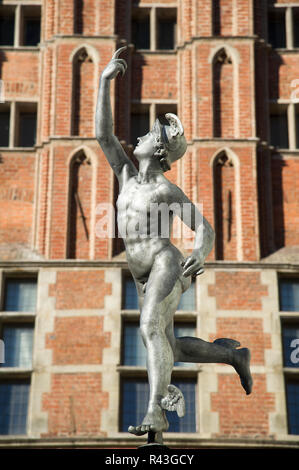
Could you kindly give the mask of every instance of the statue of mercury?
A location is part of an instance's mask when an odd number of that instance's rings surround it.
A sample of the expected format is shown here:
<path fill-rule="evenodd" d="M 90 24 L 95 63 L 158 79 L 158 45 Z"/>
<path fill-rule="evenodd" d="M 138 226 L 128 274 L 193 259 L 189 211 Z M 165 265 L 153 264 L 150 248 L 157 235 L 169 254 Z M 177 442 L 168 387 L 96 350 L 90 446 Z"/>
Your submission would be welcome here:
<path fill-rule="evenodd" d="M 151 131 L 137 139 L 138 143 L 133 153 L 139 163 L 139 171 L 128 157 L 114 133 L 110 97 L 110 83 L 120 72 L 123 76 L 127 68 L 126 61 L 118 57 L 125 47 L 117 50 L 103 71 L 100 80 L 96 111 L 96 137 L 105 155 L 119 182 L 119 195 L 117 200 L 118 224 L 125 246 L 128 265 L 136 285 L 140 311 L 140 330 L 147 353 L 147 369 L 150 392 L 147 411 L 141 423 L 132 423 L 128 430 L 135 435 L 141 435 L 152 432 L 162 435 L 162 431 L 166 431 L 169 425 L 166 417 L 165 410 L 175 411 L 183 417 L 185 409 L 184 397 L 181 391 L 170 382 L 174 362 L 203 363 L 223 363 L 231 365 L 236 370 L 246 394 L 251 394 L 252 380 L 250 369 L 250 351 L 246 348 L 239 349 L 240 343 L 233 339 L 221 338 L 208 342 L 196 337 L 174 337 L 174 316 L 182 294 L 190 287 L 192 277 L 204 273 L 204 263 L 213 246 L 214 240 L 214 230 L 197 208 L 187 197 L 179 187 L 169 181 L 164 175 L 174 162 L 184 155 L 187 145 L 182 124 L 175 114 L 169 113 L 165 115 L 168 125 L 162 124 L 157 118 Z M 191 255 L 186 258 L 170 241 L 173 218 L 177 215 L 195 232 L 194 247 Z M 163 202 L 169 208 L 167 224 L 163 223 L 165 212 L 157 210 Z M 189 207 L 189 216 L 184 218 L 184 207 Z"/>

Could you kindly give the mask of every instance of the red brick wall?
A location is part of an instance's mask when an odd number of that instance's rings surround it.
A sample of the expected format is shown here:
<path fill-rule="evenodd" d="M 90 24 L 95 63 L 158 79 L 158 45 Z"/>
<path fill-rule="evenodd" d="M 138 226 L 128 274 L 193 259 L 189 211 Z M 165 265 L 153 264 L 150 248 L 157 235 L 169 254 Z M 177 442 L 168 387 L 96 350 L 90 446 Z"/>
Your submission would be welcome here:
<path fill-rule="evenodd" d="M 103 317 L 95 317 L 90 316 L 86 317 L 55 317 L 55 324 L 53 333 L 49 333 L 46 338 L 46 347 L 53 350 L 52 365 L 82 364 L 102 364 L 103 354 L 103 349 L 110 346 L 110 332 L 103 332 Z"/>
<path fill-rule="evenodd" d="M 43 410 L 48 412 L 48 432 L 43 435 L 43 437 L 68 436 L 76 435 L 81 436 L 93 435 L 102 436 L 106 435 L 101 430 L 101 416 L 102 410 L 107 409 L 109 404 L 108 397 L 108 393 L 102 391 L 102 373 L 75 373 L 63 374 L 52 374 L 51 385 L 51 391 L 43 395 Z"/>
<path fill-rule="evenodd" d="M 299 205 L 299 188 L 298 184 L 299 172 L 299 162 L 296 157 L 282 159 L 278 158 L 272 159 L 273 193 L 274 215 L 274 230 L 276 247 L 279 248 L 283 246 L 293 246 L 299 244 L 299 225 L 298 221 Z"/>
<path fill-rule="evenodd" d="M 29 152 L 13 154 L 3 151 L 0 157 L 0 218 L 1 222 L 0 227 L 0 244 L 6 243 L 31 244 L 33 214 L 34 192 L 35 170 L 35 155 Z"/>
<path fill-rule="evenodd" d="M 261 283 L 260 272 L 246 272 L 242 271 L 238 272 L 234 271 L 230 272 L 216 272 L 216 276 L 215 285 L 209 285 L 209 296 L 215 296 L 217 309 L 222 310 L 262 310 L 262 296 L 267 296 L 268 292 L 267 287 Z"/>
<path fill-rule="evenodd" d="M 56 309 L 95 309 L 104 308 L 104 299 L 105 295 L 111 295 L 111 285 L 106 283 L 104 279 L 105 273 L 103 270 L 93 271 L 62 271 L 57 273 L 57 279 L 56 284 L 51 284 L 48 295 L 56 297 L 55 306 Z"/>
<path fill-rule="evenodd" d="M 269 435 L 269 414 L 275 410 L 275 398 L 273 393 L 267 393 L 266 375 L 262 374 L 253 374 L 254 388 L 252 394 L 247 396 L 242 388 L 237 374 L 218 374 L 218 393 L 212 393 L 212 411 L 219 412 L 219 425 L 220 429 L 218 435 L 232 436 L 265 436 Z"/>

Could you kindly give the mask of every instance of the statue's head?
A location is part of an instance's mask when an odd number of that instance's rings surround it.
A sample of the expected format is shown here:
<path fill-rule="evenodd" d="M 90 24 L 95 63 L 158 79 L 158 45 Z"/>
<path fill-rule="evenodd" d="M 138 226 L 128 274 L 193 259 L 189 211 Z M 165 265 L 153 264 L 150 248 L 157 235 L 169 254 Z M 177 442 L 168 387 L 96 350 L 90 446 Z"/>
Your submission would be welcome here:
<path fill-rule="evenodd" d="M 184 130 L 179 118 L 174 114 L 168 112 L 165 116 L 170 125 L 163 125 L 157 118 L 151 131 L 143 137 L 138 138 L 138 144 L 134 151 L 134 155 L 138 158 L 145 156 L 153 156 L 159 159 L 160 165 L 164 172 L 170 170 L 171 164 L 183 156 L 187 147 L 187 143 L 184 134 Z"/>

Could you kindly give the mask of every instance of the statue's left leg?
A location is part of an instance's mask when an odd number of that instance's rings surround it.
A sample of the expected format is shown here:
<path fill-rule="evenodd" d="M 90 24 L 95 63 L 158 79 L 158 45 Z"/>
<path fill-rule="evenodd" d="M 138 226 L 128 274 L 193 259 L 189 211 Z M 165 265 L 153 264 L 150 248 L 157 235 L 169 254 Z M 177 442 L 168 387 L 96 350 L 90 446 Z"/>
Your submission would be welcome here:
<path fill-rule="evenodd" d="M 149 277 L 147 282 L 143 305 L 141 312 L 140 325 L 142 337 L 147 350 L 147 367 L 150 390 L 150 394 L 147 412 L 141 424 L 137 426 L 130 427 L 129 431 L 135 434 L 139 434 L 151 431 L 158 432 L 167 430 L 168 424 L 164 410 L 161 405 L 161 400 L 169 393 L 167 388 L 171 381 L 171 375 L 174 362 L 173 350 L 166 334 L 166 327 L 171 322 L 178 305 L 182 291 L 182 286 L 179 277 L 181 273 L 180 259 L 175 259 L 173 252 L 169 252 L 165 250 L 157 255 Z"/>

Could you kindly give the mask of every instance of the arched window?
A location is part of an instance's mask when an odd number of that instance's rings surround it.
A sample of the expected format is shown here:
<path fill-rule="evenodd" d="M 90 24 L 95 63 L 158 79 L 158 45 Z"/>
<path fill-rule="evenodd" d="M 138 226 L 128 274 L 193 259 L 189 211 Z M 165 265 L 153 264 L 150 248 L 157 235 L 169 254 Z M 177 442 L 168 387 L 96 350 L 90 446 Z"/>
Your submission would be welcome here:
<path fill-rule="evenodd" d="M 235 109 L 234 102 L 235 98 L 234 93 L 234 68 L 231 57 L 227 52 L 225 48 L 221 48 L 215 56 L 213 62 L 213 117 L 214 137 L 231 138 L 235 137 L 234 120 Z"/>
<path fill-rule="evenodd" d="M 92 59 L 86 48 L 84 47 L 75 54 L 73 61 L 73 96 L 72 119 L 72 135 L 78 136 L 93 137 L 94 105 L 94 64 Z"/>
<path fill-rule="evenodd" d="M 67 258 L 74 259 L 90 259 L 90 226 L 91 216 L 92 194 L 92 166 L 90 160 L 82 149 L 73 157 L 70 164 L 69 179 L 69 203 L 68 226 Z"/>
<path fill-rule="evenodd" d="M 237 221 L 236 174 L 236 170 L 232 158 L 230 158 L 224 150 L 214 159 L 213 169 L 214 191 L 214 205 L 215 223 L 216 239 L 215 244 L 217 260 L 234 260 L 238 259 L 238 235 Z"/>

